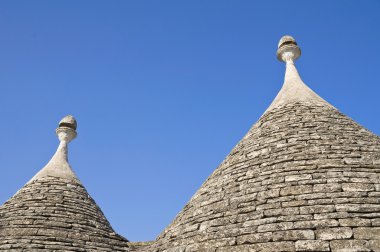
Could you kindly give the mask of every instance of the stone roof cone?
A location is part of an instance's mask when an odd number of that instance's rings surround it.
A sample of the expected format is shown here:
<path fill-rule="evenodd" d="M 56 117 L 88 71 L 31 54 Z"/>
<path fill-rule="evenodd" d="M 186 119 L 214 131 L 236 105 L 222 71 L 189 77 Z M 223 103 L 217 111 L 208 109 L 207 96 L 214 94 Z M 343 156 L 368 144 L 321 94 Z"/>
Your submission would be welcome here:
<path fill-rule="evenodd" d="M 127 240 L 115 233 L 100 209 L 87 192 L 71 168 L 68 162 L 68 143 L 76 137 L 76 120 L 71 116 L 67 116 L 61 120 L 56 131 L 60 144 L 55 154 L 45 167 L 41 170 L 21 189 L 11 198 L 0 207 L 0 251 L 62 251 L 128 251 Z"/>
<path fill-rule="evenodd" d="M 283 87 L 268 109 L 205 182 L 171 223 L 151 245 L 150 250 L 145 248 L 140 251 L 209 251 L 213 252 L 254 251 L 380 251 L 380 138 L 367 130 L 340 112 L 316 94 L 301 79 L 293 62 L 302 54 L 296 42 L 291 36 L 285 36 L 280 40 L 277 57 L 286 63 L 286 73 Z"/>

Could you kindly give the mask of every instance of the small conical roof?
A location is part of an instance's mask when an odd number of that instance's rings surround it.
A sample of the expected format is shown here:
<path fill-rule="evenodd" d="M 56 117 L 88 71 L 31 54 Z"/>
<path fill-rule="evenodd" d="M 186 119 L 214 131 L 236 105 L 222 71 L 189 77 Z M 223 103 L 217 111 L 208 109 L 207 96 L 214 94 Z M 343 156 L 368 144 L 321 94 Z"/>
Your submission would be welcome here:
<path fill-rule="evenodd" d="M 293 62 L 302 54 L 293 37 L 286 36 L 281 39 L 277 55 L 280 60 L 286 62 L 286 73 L 283 87 L 269 108 L 206 181 L 151 247 L 151 251 L 215 251 L 219 252 L 244 251 L 373 251 L 379 249 L 380 225 L 379 219 L 380 215 L 380 138 L 367 130 L 340 112 L 320 97 L 303 83 Z"/>
<path fill-rule="evenodd" d="M 45 251 L 128 251 L 127 240 L 114 232 L 101 210 L 87 192 L 69 165 L 67 156 L 68 152 L 68 144 L 76 135 L 76 120 L 71 116 L 67 116 L 60 122 L 56 132 L 60 141 L 57 151 L 45 167 L 41 170 L 21 189 L 11 198 L 0 207 L 0 251 L 29 251 L 34 250 Z"/>

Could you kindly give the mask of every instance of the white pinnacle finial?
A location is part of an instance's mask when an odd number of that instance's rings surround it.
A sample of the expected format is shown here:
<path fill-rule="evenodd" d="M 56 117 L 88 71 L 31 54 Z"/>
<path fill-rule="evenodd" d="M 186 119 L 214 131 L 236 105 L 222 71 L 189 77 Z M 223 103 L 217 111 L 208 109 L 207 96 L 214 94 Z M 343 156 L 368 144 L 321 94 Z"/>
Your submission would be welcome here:
<path fill-rule="evenodd" d="M 68 143 L 72 140 L 77 136 L 76 130 L 77 126 L 77 123 L 74 117 L 70 115 L 68 115 L 61 120 L 57 129 L 56 128 L 56 133 L 59 139 L 60 143 L 56 152 L 47 165 L 36 174 L 28 183 L 40 178 L 45 177 L 58 177 L 62 178 L 78 180 L 75 174 L 71 168 L 68 162 Z"/>
<path fill-rule="evenodd" d="M 70 115 L 69 115 L 65 117 L 59 122 L 59 126 L 56 130 L 56 133 L 60 141 L 65 141 L 68 143 L 77 136 L 76 130 L 77 126 L 77 123 L 74 117 Z"/>
<path fill-rule="evenodd" d="M 292 36 L 286 35 L 280 39 L 278 46 L 277 55 L 278 60 L 282 61 L 286 63 L 286 70 L 285 74 L 284 83 L 280 91 L 272 103 L 266 111 L 266 112 L 283 105 L 294 102 L 304 102 L 309 104 L 311 103 L 321 105 L 326 105 L 332 107 L 332 106 L 320 97 L 303 82 L 296 68 L 294 63 L 301 55 L 301 51 L 295 40 Z"/>
<path fill-rule="evenodd" d="M 280 61 L 287 62 L 291 61 L 292 62 L 296 61 L 301 55 L 301 51 L 295 40 L 292 36 L 286 35 L 280 39 L 278 46 L 277 55 L 277 57 Z"/>

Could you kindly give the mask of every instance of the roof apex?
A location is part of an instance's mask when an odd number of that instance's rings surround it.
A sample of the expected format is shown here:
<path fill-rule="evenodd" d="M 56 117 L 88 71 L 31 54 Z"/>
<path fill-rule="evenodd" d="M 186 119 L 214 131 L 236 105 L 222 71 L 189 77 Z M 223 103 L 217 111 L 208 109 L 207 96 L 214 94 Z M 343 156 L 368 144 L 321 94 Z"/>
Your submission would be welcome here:
<path fill-rule="evenodd" d="M 281 89 L 271 104 L 265 112 L 266 113 L 274 108 L 288 103 L 293 102 L 301 101 L 330 107 L 334 107 L 326 101 L 317 94 L 304 83 L 301 78 L 297 70 L 294 62 L 301 56 L 301 51 L 298 45 L 293 37 L 286 35 L 281 38 L 278 47 L 277 54 L 277 58 L 281 61 L 286 62 L 286 68 L 284 81 L 283 85 Z"/>
<path fill-rule="evenodd" d="M 77 135 L 76 131 L 77 123 L 74 117 L 70 115 L 68 115 L 61 120 L 57 129 L 56 128 L 56 133 L 59 139 L 60 143 L 55 153 L 49 162 L 27 183 L 29 183 L 40 178 L 48 176 L 57 177 L 75 180 L 79 182 L 79 180 L 74 172 L 71 167 L 68 161 L 68 143 L 76 137 Z"/>

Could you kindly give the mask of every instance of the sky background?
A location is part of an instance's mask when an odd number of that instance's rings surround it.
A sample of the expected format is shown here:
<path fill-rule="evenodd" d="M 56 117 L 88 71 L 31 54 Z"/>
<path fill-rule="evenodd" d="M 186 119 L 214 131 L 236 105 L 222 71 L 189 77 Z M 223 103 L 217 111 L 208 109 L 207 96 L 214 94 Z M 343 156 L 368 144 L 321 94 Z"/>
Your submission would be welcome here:
<path fill-rule="evenodd" d="M 282 35 L 289 34 L 295 37 L 304 54 L 297 62 L 298 69 L 305 83 L 341 111 L 375 133 L 380 135 L 380 70 L 379 66 L 380 50 L 380 1 L 220 1 L 65 1 L 0 1 L 0 109 L 2 118 L 0 124 L 0 205 L 14 194 L 50 160 L 58 145 L 55 129 L 61 118 L 68 114 L 74 115 L 78 122 L 78 138 L 70 144 L 69 156 L 71 165 L 89 192 L 101 208 L 116 231 L 132 241 L 152 240 L 168 225 L 205 180 L 268 107 L 281 87 L 284 74 L 284 64 L 276 60 L 277 44 Z"/>

